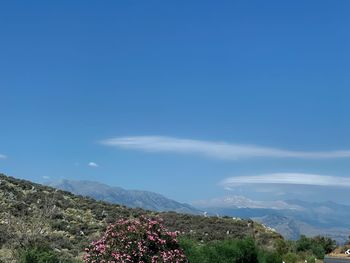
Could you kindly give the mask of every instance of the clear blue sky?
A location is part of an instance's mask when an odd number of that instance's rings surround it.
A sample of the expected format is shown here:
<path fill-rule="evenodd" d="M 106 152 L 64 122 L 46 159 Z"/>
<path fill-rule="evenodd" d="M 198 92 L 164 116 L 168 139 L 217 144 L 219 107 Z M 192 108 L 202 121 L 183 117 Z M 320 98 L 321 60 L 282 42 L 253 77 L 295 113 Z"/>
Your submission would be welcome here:
<path fill-rule="evenodd" d="M 121 187 L 151 190 L 182 201 L 210 198 L 227 194 L 220 182 L 229 177 L 267 175 L 277 173 L 288 173 L 326 175 L 336 180 L 350 178 L 350 160 L 348 153 L 330 152 L 350 149 L 350 15 L 350 1 L 311 1 L 2 1 L 0 5 L 0 155 L 0 171 L 7 174 L 40 182 L 62 178 L 96 180 Z M 158 148 L 149 151 L 139 136 L 167 136 L 166 143 L 175 144 L 181 139 L 188 139 L 180 150 L 155 143 Z M 252 152 L 264 147 L 262 156 L 257 156 L 248 151 L 248 156 L 241 156 L 240 149 L 232 149 L 238 144 L 253 145 Z M 336 191 L 340 195 L 328 197 L 335 200 L 343 198 L 349 190 L 335 186 L 328 191 Z M 279 199 L 273 191 L 266 196 L 258 196 L 254 193 L 244 193 L 250 197 Z M 228 157 L 222 157 L 222 147 L 215 142 L 225 142 L 229 149 Z M 121 146 L 127 136 L 136 146 Z M 112 138 L 120 141 L 113 145 L 100 142 Z M 279 149 L 285 153 L 266 154 L 270 149 Z M 320 157 L 318 152 L 322 152 L 329 157 Z M 90 162 L 96 163 L 98 167 L 88 166 Z M 238 189 L 233 189 L 234 194 L 239 194 Z"/>

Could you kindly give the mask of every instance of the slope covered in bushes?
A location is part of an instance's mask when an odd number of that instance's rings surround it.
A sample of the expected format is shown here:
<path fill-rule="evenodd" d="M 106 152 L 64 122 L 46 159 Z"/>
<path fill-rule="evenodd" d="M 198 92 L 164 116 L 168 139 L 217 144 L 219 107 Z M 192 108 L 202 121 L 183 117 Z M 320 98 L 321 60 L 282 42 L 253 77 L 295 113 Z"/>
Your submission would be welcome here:
<path fill-rule="evenodd" d="M 74 195 L 70 193 L 27 181 L 17 179 L 0 174 L 0 257 L 10 257 L 11 252 L 37 243 L 46 246 L 67 258 L 82 258 L 83 249 L 89 245 L 92 240 L 96 240 L 104 231 L 108 223 L 112 223 L 121 218 L 137 218 L 142 215 L 153 217 L 157 216 L 163 218 L 165 226 L 171 231 L 179 231 L 181 236 L 188 237 L 194 240 L 206 242 L 206 241 L 252 237 L 260 244 L 272 247 L 275 240 L 281 239 L 280 235 L 250 220 L 235 220 L 229 217 L 224 218 L 197 216 L 169 212 L 165 213 L 159 213 L 138 209 L 134 209 L 98 201 L 88 198 Z"/>

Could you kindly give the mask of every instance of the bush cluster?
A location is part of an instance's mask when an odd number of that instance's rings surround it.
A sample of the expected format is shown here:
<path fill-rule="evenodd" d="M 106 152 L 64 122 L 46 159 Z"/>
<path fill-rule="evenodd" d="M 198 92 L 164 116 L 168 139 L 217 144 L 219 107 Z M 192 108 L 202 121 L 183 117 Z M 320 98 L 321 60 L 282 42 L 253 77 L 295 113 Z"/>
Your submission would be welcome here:
<path fill-rule="evenodd" d="M 130 262 L 151 263 L 161 262 L 168 263 L 177 263 L 188 262 L 183 252 L 178 243 L 176 233 L 167 231 L 160 220 L 151 219 L 142 216 L 137 219 L 119 219 L 116 223 L 109 225 L 105 233 L 102 238 L 92 243 L 85 251 L 84 261 L 87 263 L 102 262 L 121 262 L 126 263 Z"/>
<path fill-rule="evenodd" d="M 321 236 L 317 236 L 312 238 L 309 238 L 303 235 L 302 235 L 298 241 L 296 241 L 296 251 L 299 252 L 310 252 L 314 255 L 319 259 L 323 259 L 325 255 L 326 254 L 332 252 L 336 247 L 336 242 L 330 238 Z"/>
<path fill-rule="evenodd" d="M 307 237 L 303 235 L 297 240 L 293 241 L 278 240 L 275 245 L 276 252 L 282 255 L 283 260 L 287 263 L 293 263 L 301 261 L 307 260 L 307 262 L 314 262 L 318 259 L 322 260 L 326 254 L 332 252 L 336 247 L 336 242 L 330 238 L 321 236 L 311 237 Z"/>
<path fill-rule="evenodd" d="M 213 241 L 206 243 L 202 243 L 186 238 L 182 238 L 180 244 L 183 249 L 185 253 L 188 258 L 189 262 L 194 263 L 236 263 L 243 262 L 258 263 L 258 250 L 253 239 L 249 238 L 244 239 L 240 240 L 233 240 Z"/>
<path fill-rule="evenodd" d="M 80 263 L 80 261 L 63 257 L 63 256 L 49 247 L 47 246 L 43 246 L 38 245 L 34 246 L 31 246 L 17 251 L 16 262 L 23 263 Z"/>

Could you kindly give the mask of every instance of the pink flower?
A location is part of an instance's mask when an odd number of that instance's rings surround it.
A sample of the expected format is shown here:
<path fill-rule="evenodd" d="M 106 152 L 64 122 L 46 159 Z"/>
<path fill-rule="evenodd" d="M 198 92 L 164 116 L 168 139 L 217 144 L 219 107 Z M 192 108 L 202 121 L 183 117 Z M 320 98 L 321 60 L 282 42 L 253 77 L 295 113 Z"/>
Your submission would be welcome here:
<path fill-rule="evenodd" d="M 181 263 L 188 262 L 183 252 L 180 248 L 176 239 L 178 233 L 174 232 L 168 232 L 164 227 L 160 219 L 149 218 L 142 216 L 137 219 L 118 219 L 115 224 L 109 225 L 106 231 L 100 240 L 94 241 L 85 251 L 84 262 L 87 263 L 130 263 L 134 262 L 145 263 L 171 263 L 176 262 Z"/>

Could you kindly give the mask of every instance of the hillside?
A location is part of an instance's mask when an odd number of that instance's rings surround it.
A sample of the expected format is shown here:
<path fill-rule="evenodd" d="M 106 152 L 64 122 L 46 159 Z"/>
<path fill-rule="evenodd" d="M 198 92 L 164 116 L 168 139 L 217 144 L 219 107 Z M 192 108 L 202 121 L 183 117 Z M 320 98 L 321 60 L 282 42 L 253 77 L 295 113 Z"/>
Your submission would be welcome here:
<path fill-rule="evenodd" d="M 17 179 L 0 174 L 0 243 L 1 249 L 0 257 L 11 252 L 16 248 L 37 242 L 46 243 L 57 251 L 69 258 L 81 256 L 84 247 L 102 233 L 107 223 L 114 222 L 117 218 L 126 217 L 135 217 L 145 214 L 149 216 L 160 216 L 169 230 L 175 230 L 180 231 L 182 235 L 189 235 L 194 238 L 203 241 L 216 239 L 239 238 L 253 235 L 259 244 L 270 246 L 278 239 L 282 239 L 279 234 L 266 228 L 262 225 L 249 220 L 235 220 L 229 217 L 224 218 L 197 216 L 172 212 L 165 212 L 161 213 L 129 208 L 75 195 L 71 193 L 23 180 Z"/>
<path fill-rule="evenodd" d="M 95 199 L 112 203 L 124 205 L 133 208 L 141 208 L 154 211 L 173 211 L 181 213 L 202 214 L 201 211 L 187 204 L 177 202 L 154 192 L 135 190 L 127 190 L 120 187 L 113 187 L 97 182 L 87 181 L 61 180 L 59 181 L 50 183 L 49 186 L 74 193 L 74 194 L 91 197 Z"/>

